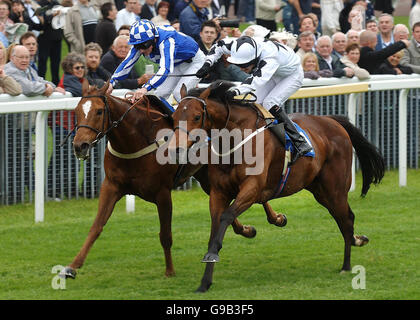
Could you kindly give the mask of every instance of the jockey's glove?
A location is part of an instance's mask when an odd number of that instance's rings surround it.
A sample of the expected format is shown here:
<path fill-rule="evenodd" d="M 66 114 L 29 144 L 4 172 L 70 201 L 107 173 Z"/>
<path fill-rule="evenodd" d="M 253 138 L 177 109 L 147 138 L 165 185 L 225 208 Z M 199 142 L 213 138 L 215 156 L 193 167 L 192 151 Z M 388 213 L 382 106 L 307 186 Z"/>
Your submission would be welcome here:
<path fill-rule="evenodd" d="M 228 101 L 232 101 L 233 100 L 235 96 L 240 95 L 240 93 L 238 89 L 234 88 L 230 88 L 230 89 L 226 91 L 226 98 Z"/>
<path fill-rule="evenodd" d="M 208 75 L 211 69 L 211 67 L 210 63 L 206 62 L 205 62 L 201 68 L 196 72 L 196 77 L 201 78 L 203 78 Z"/>

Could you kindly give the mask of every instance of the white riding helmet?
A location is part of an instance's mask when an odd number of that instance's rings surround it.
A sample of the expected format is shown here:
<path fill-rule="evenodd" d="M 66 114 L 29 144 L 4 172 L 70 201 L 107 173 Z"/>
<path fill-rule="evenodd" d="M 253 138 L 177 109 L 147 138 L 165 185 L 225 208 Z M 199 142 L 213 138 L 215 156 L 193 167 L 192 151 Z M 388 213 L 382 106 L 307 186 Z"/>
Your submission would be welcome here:
<path fill-rule="evenodd" d="M 227 59 L 228 62 L 233 64 L 240 65 L 244 65 L 254 63 L 257 61 L 260 51 L 256 42 L 254 39 L 248 36 L 243 36 L 232 42 L 231 49 L 231 55 Z"/>

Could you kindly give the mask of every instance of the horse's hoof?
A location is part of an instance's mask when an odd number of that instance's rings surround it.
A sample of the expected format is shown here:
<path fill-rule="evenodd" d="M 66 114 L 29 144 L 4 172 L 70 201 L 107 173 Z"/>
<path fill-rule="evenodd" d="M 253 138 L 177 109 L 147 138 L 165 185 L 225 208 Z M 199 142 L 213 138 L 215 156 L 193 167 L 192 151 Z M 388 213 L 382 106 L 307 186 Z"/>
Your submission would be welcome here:
<path fill-rule="evenodd" d="M 243 235 L 248 238 L 254 238 L 256 236 L 257 232 L 254 226 L 244 226 L 244 233 Z"/>
<path fill-rule="evenodd" d="M 165 271 L 165 276 L 167 277 L 171 277 L 175 276 L 175 271 L 173 270 L 169 270 Z"/>
<path fill-rule="evenodd" d="M 201 284 L 199 288 L 194 292 L 196 293 L 203 293 L 207 292 L 211 285 L 211 283 L 207 284 Z"/>
<path fill-rule="evenodd" d="M 281 214 L 283 218 L 282 220 L 281 218 L 281 222 L 276 222 L 276 224 L 274 225 L 281 227 L 285 227 L 287 224 L 287 218 L 285 214 Z"/>
<path fill-rule="evenodd" d="M 202 260 L 203 263 L 210 263 L 219 262 L 219 258 L 218 254 L 214 253 L 207 253 Z"/>
<path fill-rule="evenodd" d="M 67 266 L 59 273 L 59 277 L 67 279 L 68 278 L 75 279 L 77 274 L 75 270 L 70 267 Z"/>
<path fill-rule="evenodd" d="M 361 247 L 367 244 L 369 241 L 368 237 L 367 237 L 363 235 L 355 235 L 354 238 L 354 245 L 360 247 Z"/>

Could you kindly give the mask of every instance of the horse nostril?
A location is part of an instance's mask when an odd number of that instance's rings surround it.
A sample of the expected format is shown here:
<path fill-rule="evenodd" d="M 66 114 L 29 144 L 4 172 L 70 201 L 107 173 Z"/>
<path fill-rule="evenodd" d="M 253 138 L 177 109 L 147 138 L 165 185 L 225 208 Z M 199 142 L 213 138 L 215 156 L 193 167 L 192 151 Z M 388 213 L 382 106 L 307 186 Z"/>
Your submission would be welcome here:
<path fill-rule="evenodd" d="M 80 144 L 74 144 L 74 150 L 76 154 L 81 155 L 86 155 L 89 149 L 90 145 L 87 143 L 82 143 Z"/>

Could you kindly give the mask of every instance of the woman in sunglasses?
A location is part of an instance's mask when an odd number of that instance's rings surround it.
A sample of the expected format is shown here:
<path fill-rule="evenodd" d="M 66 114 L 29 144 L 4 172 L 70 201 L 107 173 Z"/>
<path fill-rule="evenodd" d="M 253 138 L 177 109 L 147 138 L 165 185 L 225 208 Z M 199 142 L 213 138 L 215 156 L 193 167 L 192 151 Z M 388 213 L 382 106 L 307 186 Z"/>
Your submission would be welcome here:
<path fill-rule="evenodd" d="M 227 92 L 227 98 L 232 99 L 236 96 L 254 92 L 257 97 L 257 102 L 270 112 L 278 121 L 283 123 L 286 131 L 290 137 L 295 148 L 296 152 L 292 160 L 292 164 L 301 156 L 311 151 L 313 149 L 299 133 L 285 112 L 283 107 L 288 98 L 293 94 L 302 86 L 304 75 L 299 56 L 293 50 L 287 46 L 277 42 L 245 36 L 235 39 L 223 39 L 214 44 L 209 53 L 206 57 L 206 61 L 196 74 L 197 78 L 202 78 L 206 76 L 214 64 L 221 58 L 223 54 L 230 55 L 227 59 L 228 62 L 238 66 L 244 71 L 250 75 L 243 83 L 238 86 L 230 88 Z"/>
<path fill-rule="evenodd" d="M 64 73 L 58 85 L 60 87 L 71 93 L 75 97 L 82 97 L 82 83 L 86 73 L 86 65 L 85 58 L 83 55 L 76 53 L 69 53 L 62 62 L 62 66 Z"/>
<path fill-rule="evenodd" d="M 111 78 L 110 85 L 108 89 L 108 93 L 112 92 L 113 88 L 118 81 L 125 79 L 139 57 L 143 55 L 160 66 L 156 74 L 145 84 L 141 88 L 137 90 L 132 98 L 133 101 L 140 99 L 150 90 L 155 89 L 156 95 L 166 99 L 173 93 L 175 100 L 180 101 L 180 91 L 182 84 L 186 85 L 187 89 L 193 88 L 200 80 L 194 76 L 187 76 L 183 77 L 182 75 L 195 74 L 198 69 L 203 65 L 205 59 L 205 55 L 199 48 L 198 44 L 190 37 L 184 34 L 178 32 L 171 26 L 156 26 L 147 19 L 143 19 L 134 23 L 130 29 L 130 39 L 128 44 L 133 46 L 127 56 L 118 67 Z M 169 74 L 180 75 L 180 77 L 168 77 Z"/>

